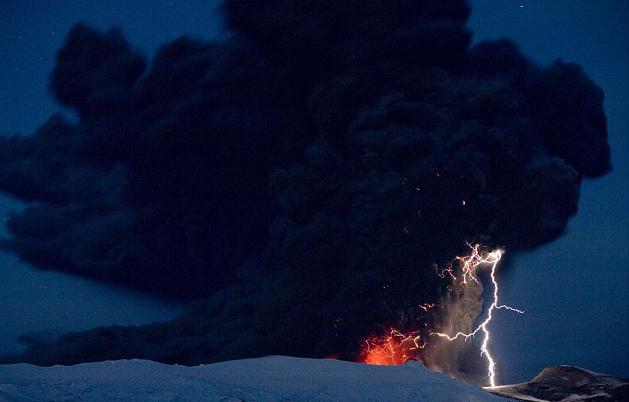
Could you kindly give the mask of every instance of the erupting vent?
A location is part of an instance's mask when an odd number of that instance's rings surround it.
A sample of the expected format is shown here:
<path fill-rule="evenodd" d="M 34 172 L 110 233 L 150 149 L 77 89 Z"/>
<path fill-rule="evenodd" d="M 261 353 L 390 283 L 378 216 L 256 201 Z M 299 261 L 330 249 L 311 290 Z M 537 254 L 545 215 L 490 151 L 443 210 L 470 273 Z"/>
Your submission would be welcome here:
<path fill-rule="evenodd" d="M 419 360 L 418 351 L 424 348 L 425 344 L 421 341 L 420 336 L 418 331 L 412 332 L 408 334 L 404 334 L 391 327 L 389 334 L 381 337 L 373 336 L 366 339 L 361 353 L 362 361 L 367 364 L 374 365 L 398 365 L 403 364 L 410 360 Z"/>
<path fill-rule="evenodd" d="M 502 256 L 503 251 L 499 249 L 491 251 L 484 250 L 480 245 L 469 245 L 472 254 L 464 257 L 456 257 L 457 267 L 450 265 L 441 271 L 437 269 L 437 275 L 443 278 L 450 277 L 451 283 L 450 290 L 454 289 L 458 286 L 463 288 L 472 282 L 480 285 L 480 281 L 477 276 L 477 269 L 482 266 L 488 266 L 491 285 L 491 292 L 485 318 L 474 328 L 467 332 L 458 332 L 452 335 L 431 330 L 428 334 L 451 342 L 458 340 L 466 341 L 479 333 L 483 336 L 480 354 L 487 360 L 487 373 L 489 385 L 496 386 L 495 371 L 496 363 L 489 349 L 490 332 L 489 325 L 495 311 L 501 309 L 513 311 L 522 314 L 522 310 L 498 303 L 499 293 L 499 287 L 496 277 L 497 266 Z M 361 353 L 361 361 L 368 364 L 377 365 L 398 365 L 403 364 L 410 360 L 422 360 L 421 350 L 426 346 L 426 342 L 421 339 L 419 330 L 406 333 L 392 327 L 387 335 L 381 336 L 371 336 L 365 340 Z M 424 312 L 438 305 L 425 303 L 419 306 Z M 442 314 L 449 314 L 444 309 Z"/>

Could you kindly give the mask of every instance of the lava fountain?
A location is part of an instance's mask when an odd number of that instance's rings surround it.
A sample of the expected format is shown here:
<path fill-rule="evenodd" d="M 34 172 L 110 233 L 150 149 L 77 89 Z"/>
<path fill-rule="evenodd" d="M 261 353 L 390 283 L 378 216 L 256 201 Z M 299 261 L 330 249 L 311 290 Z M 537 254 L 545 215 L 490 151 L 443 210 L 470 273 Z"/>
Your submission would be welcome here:
<path fill-rule="evenodd" d="M 419 331 L 414 331 L 405 334 L 392 327 L 386 336 L 371 336 L 365 340 L 361 354 L 362 360 L 364 363 L 372 365 L 398 365 L 403 364 L 410 360 L 420 360 L 419 351 L 424 348 L 425 344 L 421 341 L 421 337 Z"/>

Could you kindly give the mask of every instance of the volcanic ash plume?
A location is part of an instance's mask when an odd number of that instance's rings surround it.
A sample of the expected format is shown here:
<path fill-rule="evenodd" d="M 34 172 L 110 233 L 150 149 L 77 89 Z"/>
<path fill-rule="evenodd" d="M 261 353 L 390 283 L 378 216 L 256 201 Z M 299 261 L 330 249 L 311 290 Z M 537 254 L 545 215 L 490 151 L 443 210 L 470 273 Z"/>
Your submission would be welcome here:
<path fill-rule="evenodd" d="M 143 358 L 188 364 L 271 354 L 358 359 L 365 338 L 384 334 L 392 327 L 404 333 L 442 326 L 453 330 L 466 328 L 480 310 L 480 287 L 449 296 L 446 281 L 434 274 L 433 263 L 441 267 L 466 251 L 466 241 L 516 250 L 543 244 L 559 236 L 577 209 L 581 177 L 605 174 L 610 165 L 602 92 L 578 66 L 558 60 L 548 67 L 533 64 L 507 39 L 470 44 L 472 35 L 465 26 L 471 8 L 462 0 L 226 0 L 223 6 L 228 34 L 225 41 L 203 41 L 184 37 L 164 45 L 150 61 L 130 46 L 118 29 L 102 32 L 80 23 L 71 29 L 58 55 L 50 87 L 60 103 L 77 111 L 77 124 L 55 115 L 32 135 L 0 137 L 0 188 L 33 203 L 8 222 L 12 237 L 3 244 L 34 265 L 124 284 L 161 295 L 196 301 L 184 315 L 170 322 L 138 327 L 107 327 L 63 336 L 54 345 L 27 335 L 28 352 L 9 359 L 47 364 L 127 358 Z M 446 305 L 449 321 L 436 322 L 436 315 L 418 308 L 421 303 Z M 456 351 L 439 351 L 430 357 L 445 370 L 455 361 Z"/>
<path fill-rule="evenodd" d="M 468 285 L 449 292 L 442 298 L 441 309 L 434 324 L 439 331 L 447 334 L 470 333 L 477 323 L 483 311 L 484 300 L 483 293 L 483 287 L 481 283 L 472 282 Z M 481 359 L 477 348 L 470 342 L 450 342 L 446 340 L 430 338 L 429 347 L 425 350 L 426 364 L 433 370 L 445 373 L 463 380 L 468 380 L 472 382 L 481 383 L 478 379 L 473 379 L 467 374 L 460 371 L 465 367 L 468 372 L 475 373 L 482 372 L 483 368 Z"/>

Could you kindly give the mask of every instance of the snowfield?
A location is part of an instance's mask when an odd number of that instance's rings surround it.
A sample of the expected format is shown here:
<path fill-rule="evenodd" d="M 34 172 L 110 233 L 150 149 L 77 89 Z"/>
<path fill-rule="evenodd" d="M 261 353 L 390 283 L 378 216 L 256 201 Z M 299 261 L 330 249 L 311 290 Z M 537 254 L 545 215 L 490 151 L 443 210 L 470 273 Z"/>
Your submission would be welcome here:
<path fill-rule="evenodd" d="M 402 401 L 463 402 L 506 401 L 479 388 L 457 382 L 444 375 L 432 372 L 419 363 L 410 363 L 403 366 L 375 366 L 341 361 L 272 356 L 262 358 L 232 361 L 193 367 L 167 365 L 145 360 L 124 360 L 66 366 L 40 367 L 27 364 L 0 365 L 0 401 L 164 401 L 220 401 L 224 402 L 253 401 Z"/>
<path fill-rule="evenodd" d="M 596 402 L 624 402 L 629 401 L 629 382 L 609 375 L 592 371 L 578 367 L 564 365 L 544 368 L 535 378 L 528 382 L 524 383 L 499 386 L 492 388 L 493 393 L 526 401 L 537 402 L 553 401 L 566 402 L 577 402 L 581 401 Z"/>

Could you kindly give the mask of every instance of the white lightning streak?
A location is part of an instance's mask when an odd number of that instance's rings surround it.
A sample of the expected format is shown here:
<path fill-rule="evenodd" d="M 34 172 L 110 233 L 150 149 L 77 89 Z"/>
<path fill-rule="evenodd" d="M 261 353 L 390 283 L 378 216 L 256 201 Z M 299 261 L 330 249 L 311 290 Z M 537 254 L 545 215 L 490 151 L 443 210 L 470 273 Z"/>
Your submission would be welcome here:
<path fill-rule="evenodd" d="M 495 386 L 495 370 L 496 364 L 489 350 L 490 333 L 488 326 L 492 319 L 494 310 L 500 309 L 504 309 L 516 312 L 520 314 L 524 313 L 524 311 L 505 305 L 499 305 L 499 286 L 495 275 L 497 266 L 502 256 L 502 250 L 498 249 L 491 252 L 483 253 L 479 252 L 479 245 L 471 246 L 473 253 L 468 257 L 456 257 L 462 264 L 463 279 L 462 283 L 467 283 L 467 277 L 478 283 L 476 275 L 476 268 L 482 264 L 490 264 L 491 268 L 490 272 L 490 276 L 493 288 L 493 295 L 492 302 L 487 311 L 487 318 L 471 332 L 468 333 L 458 332 L 453 336 L 443 333 L 433 332 L 430 334 L 452 341 L 461 338 L 466 341 L 481 331 L 484 335 L 481 347 L 481 356 L 485 357 L 488 363 L 488 375 L 491 388 Z M 451 268 L 446 270 L 452 276 Z"/>

